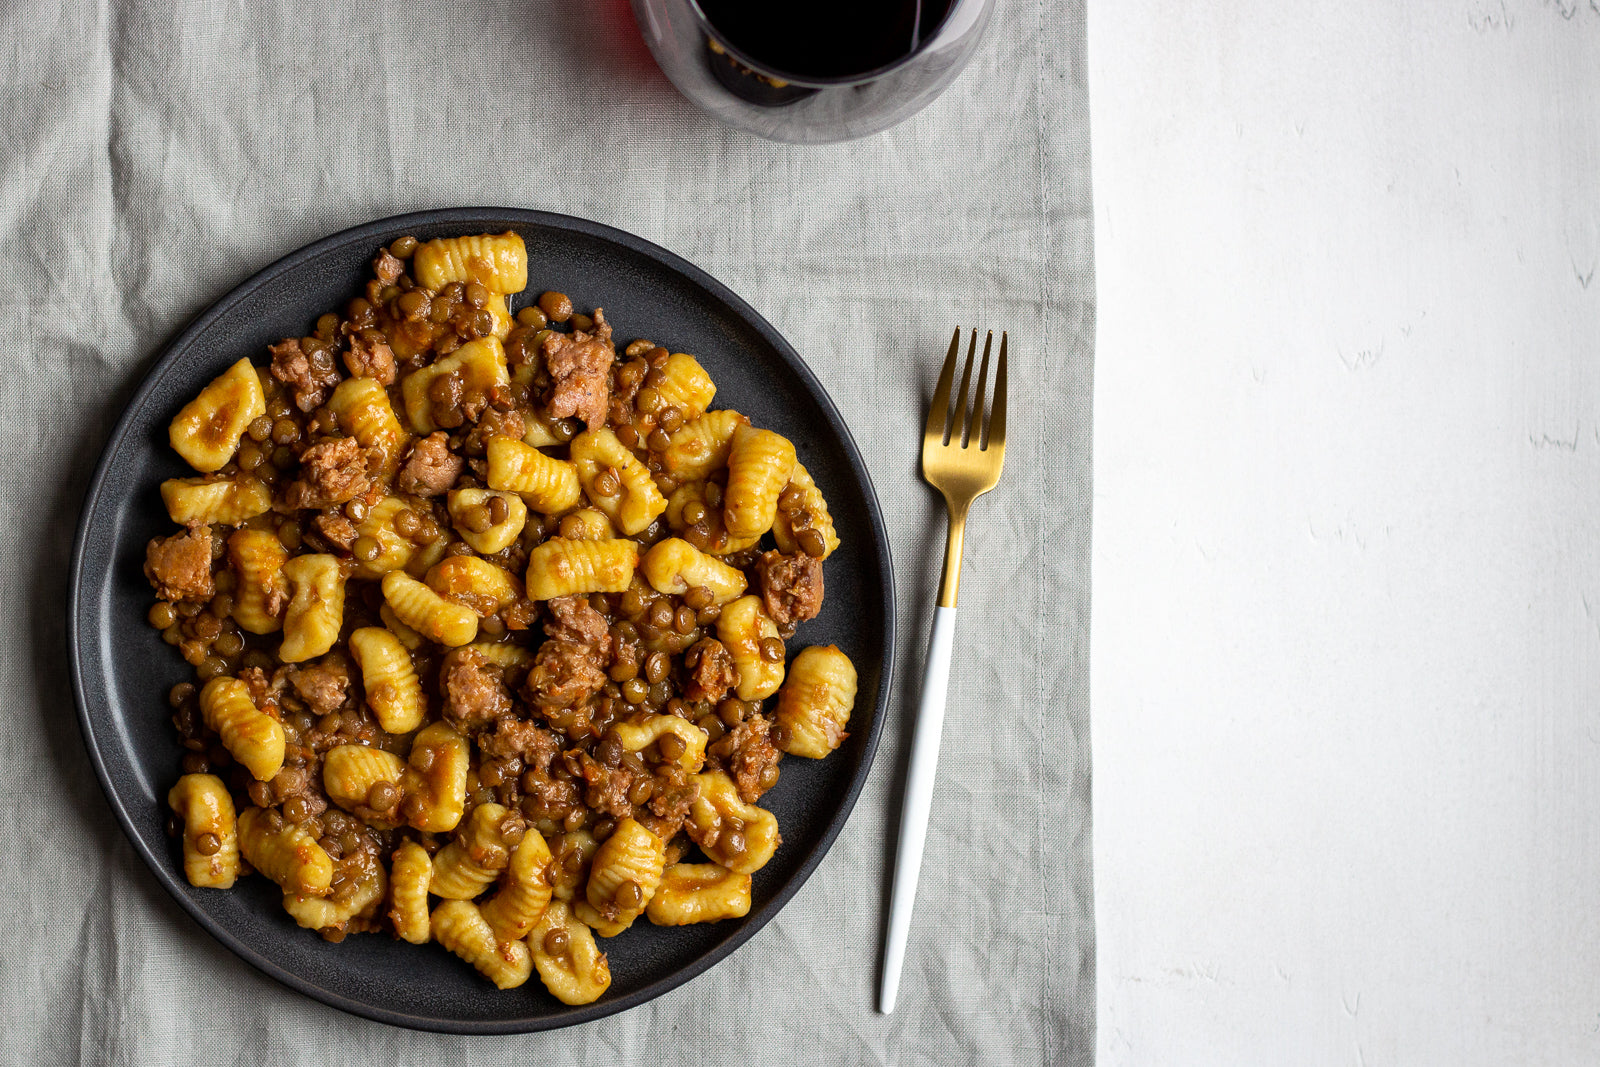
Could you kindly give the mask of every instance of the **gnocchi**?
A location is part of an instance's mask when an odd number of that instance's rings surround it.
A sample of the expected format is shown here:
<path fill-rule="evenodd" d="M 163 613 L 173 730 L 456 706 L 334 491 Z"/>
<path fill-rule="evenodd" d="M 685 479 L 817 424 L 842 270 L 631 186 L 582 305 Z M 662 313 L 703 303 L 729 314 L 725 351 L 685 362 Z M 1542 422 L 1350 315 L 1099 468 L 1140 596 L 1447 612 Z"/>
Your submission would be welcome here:
<path fill-rule="evenodd" d="M 542 916 L 552 897 L 553 887 L 546 873 L 553 857 L 539 831 L 529 828 L 514 845 L 510 860 L 503 874 L 501 888 L 479 909 L 500 942 L 524 939 Z"/>
<path fill-rule="evenodd" d="M 162 483 L 160 490 L 170 518 L 177 524 L 191 527 L 206 525 L 239 525 L 270 510 L 272 501 L 270 492 L 260 480 L 247 477 L 225 480 L 201 478 L 170 479 Z"/>
<path fill-rule="evenodd" d="M 834 645 L 806 648 L 791 661 L 786 679 L 779 691 L 775 721 L 778 735 L 775 744 L 788 754 L 820 759 L 837 749 L 848 735 L 845 731 L 852 710 L 857 689 L 857 673 L 851 660 Z"/>
<path fill-rule="evenodd" d="M 713 861 L 730 870 L 743 874 L 751 874 L 765 865 L 772 857 L 781 841 L 776 819 L 771 813 L 741 799 L 737 788 L 724 772 L 716 771 L 692 776 L 700 790 L 691 809 L 687 832 Z"/>
<path fill-rule="evenodd" d="M 469 488 L 450 492 L 448 496 L 448 508 L 454 528 L 474 551 L 483 555 L 491 555 L 503 551 L 519 536 L 526 522 L 528 508 L 522 497 L 512 493 Z"/>
<path fill-rule="evenodd" d="M 520 827 L 520 820 L 500 804 L 484 803 L 475 808 L 456 838 L 434 857 L 430 893 L 445 899 L 469 900 L 479 896 L 509 863 L 511 844 L 509 838 L 513 825 Z"/>
<path fill-rule="evenodd" d="M 776 517 L 779 496 L 791 478 L 795 461 L 795 452 L 792 444 L 779 434 L 741 424 L 734 431 L 727 462 L 728 480 L 724 510 L 724 521 L 730 535 L 737 537 L 756 536 L 770 529 Z"/>
<path fill-rule="evenodd" d="M 679 863 L 665 869 L 661 883 L 646 909 L 649 920 L 658 925 L 686 925 L 741 917 L 748 914 L 751 904 L 752 876 L 748 873 L 740 873 L 713 863 L 699 864 Z"/>
<path fill-rule="evenodd" d="M 526 581 L 527 596 L 535 600 L 549 600 L 559 597 L 592 593 L 617 593 L 625 591 L 632 581 L 639 559 L 637 543 L 626 539 L 577 540 L 555 537 L 544 542 L 529 553 Z"/>
<path fill-rule="evenodd" d="M 478 282 L 494 293 L 509 294 L 521 292 L 527 285 L 527 252 L 521 235 L 510 231 L 497 235 L 476 235 L 432 240 L 419 246 L 415 253 L 416 281 L 435 291 L 450 282 Z"/>
<path fill-rule="evenodd" d="M 490 438 L 487 448 L 488 473 L 487 481 L 491 489 L 517 493 L 526 504 L 541 512 L 555 514 L 571 510 L 582 502 L 584 489 L 576 463 L 547 456 L 535 448 L 523 442 L 504 437 Z"/>
<path fill-rule="evenodd" d="M 282 570 L 289 557 L 276 535 L 258 530 L 240 529 L 228 538 L 228 554 L 235 580 L 235 593 L 232 613 L 240 628 L 252 634 L 262 635 L 277 632 L 282 628 L 282 618 L 289 599 L 288 581 Z"/>
<path fill-rule="evenodd" d="M 643 532 L 666 508 L 667 502 L 645 464 L 623 445 L 614 432 L 606 426 L 588 430 L 574 438 L 570 446 L 571 456 L 585 495 L 592 506 L 603 512 L 622 533 L 629 536 Z"/>
<path fill-rule="evenodd" d="M 428 895 L 432 872 L 431 861 L 425 849 L 415 841 L 406 840 L 393 853 L 390 879 L 391 891 L 391 904 L 389 918 L 397 936 L 413 944 L 423 944 L 431 939 L 431 917 L 428 908 Z"/>
<path fill-rule="evenodd" d="M 654 545 L 643 558 L 641 566 L 646 579 L 660 593 L 682 595 L 693 587 L 702 587 L 710 592 L 712 604 L 723 605 L 739 597 L 749 585 L 743 572 L 722 561 L 701 552 L 682 539 L 669 538 Z"/>
<path fill-rule="evenodd" d="M 547 907 L 539 923 L 530 933 L 527 942 L 532 948 L 532 961 L 549 993 L 565 1004 L 578 1005 L 591 1003 L 599 999 L 611 984 L 611 974 L 607 957 L 599 951 L 590 928 L 576 918 L 565 901 L 556 900 Z"/>
<path fill-rule="evenodd" d="M 620 344 L 605 313 L 554 291 L 523 297 L 531 266 L 521 237 L 511 233 L 396 242 L 379 252 L 363 295 L 271 348 L 269 365 L 239 359 L 173 416 L 168 438 L 195 473 L 159 485 L 175 534 L 152 542 L 143 565 L 158 595 L 149 620 L 196 672 L 170 693 L 184 770 L 166 796 L 190 884 L 225 890 L 251 871 L 265 877 L 293 922 L 330 940 L 381 930 L 416 945 L 434 941 L 507 991 L 538 975 L 547 994 L 566 1004 L 588 1004 L 607 994 L 613 976 L 595 937 L 622 937 L 641 917 L 662 927 L 740 919 L 753 910 L 758 872 L 783 844 L 776 817 L 758 804 L 786 755 L 821 759 L 846 742 L 858 683 L 853 663 L 836 646 L 809 647 L 789 661 L 785 642 L 821 608 L 822 563 L 841 543 L 821 488 L 786 437 L 732 410 L 712 410 L 718 387 L 699 358 L 640 340 Z"/>
<path fill-rule="evenodd" d="M 299 663 L 325 654 L 337 639 L 343 620 L 344 589 L 345 577 L 339 558 L 326 554 L 309 554 L 293 557 L 284 564 L 282 570 L 291 590 L 283 625 L 284 640 L 277 654 L 284 663 Z"/>
<path fill-rule="evenodd" d="M 527 982 L 533 970 L 533 959 L 528 947 L 520 941 L 500 942 L 478 907 L 469 901 L 452 899 L 444 901 L 432 912 L 431 923 L 433 937 L 444 947 L 472 965 L 501 990 L 515 988 Z"/>
<path fill-rule="evenodd" d="M 239 764 L 246 768 L 257 781 L 268 781 L 276 775 L 283 765 L 285 750 L 285 735 L 278 720 L 257 707 L 246 684 L 234 678 L 218 677 L 208 681 L 200 693 L 199 704 L 206 725 L 217 734 L 222 744 Z"/>
<path fill-rule="evenodd" d="M 257 371 L 248 359 L 241 359 L 209 384 L 177 414 L 170 425 L 169 440 L 174 450 L 196 470 L 207 473 L 220 470 L 232 459 L 248 426 L 266 412 L 264 392 Z"/>
<path fill-rule="evenodd" d="M 385 627 L 362 627 L 353 631 L 348 640 L 350 651 L 359 669 L 367 701 L 382 728 L 392 734 L 408 734 L 421 725 L 426 709 L 422 686 L 409 650 L 400 637 Z"/>
<path fill-rule="evenodd" d="M 330 892 L 333 875 L 333 864 L 329 855 L 310 834 L 299 826 L 285 822 L 277 813 L 251 806 L 239 815 L 237 824 L 241 853 L 254 869 L 279 885 L 285 893 L 306 897 L 326 896 Z"/>
<path fill-rule="evenodd" d="M 168 804 L 182 822 L 184 869 L 187 880 L 197 888 L 231 888 L 240 873 L 240 857 L 235 809 L 231 796 L 222 780 L 213 774 L 185 774 L 168 793 Z"/>
<path fill-rule="evenodd" d="M 382 579 L 383 596 L 398 619 L 426 638 L 442 645 L 456 647 L 471 642 L 478 633 L 478 615 L 473 610 L 443 597 L 427 585 L 401 572 L 391 572 Z"/>
<path fill-rule="evenodd" d="M 645 908 L 660 882 L 664 868 L 664 843 L 652 832 L 630 816 L 621 821 L 595 854 L 585 895 L 586 903 L 610 924 L 616 924 L 616 933 L 628 926 Z"/>
<path fill-rule="evenodd" d="M 337 887 L 330 886 L 327 895 L 286 892 L 283 901 L 285 909 L 302 928 L 321 931 L 344 931 L 354 919 L 373 914 L 388 891 L 388 877 L 382 865 L 371 852 L 363 851 L 352 857 L 352 862 L 343 865 L 343 878 Z"/>
<path fill-rule="evenodd" d="M 778 640 L 778 630 L 774 621 L 765 613 L 760 596 L 747 595 L 724 607 L 717 621 L 717 637 L 731 657 L 737 673 L 737 694 L 741 700 L 757 700 L 770 696 L 778 690 L 784 678 L 785 668 L 781 657 L 774 658 L 765 653 L 764 643 Z"/>

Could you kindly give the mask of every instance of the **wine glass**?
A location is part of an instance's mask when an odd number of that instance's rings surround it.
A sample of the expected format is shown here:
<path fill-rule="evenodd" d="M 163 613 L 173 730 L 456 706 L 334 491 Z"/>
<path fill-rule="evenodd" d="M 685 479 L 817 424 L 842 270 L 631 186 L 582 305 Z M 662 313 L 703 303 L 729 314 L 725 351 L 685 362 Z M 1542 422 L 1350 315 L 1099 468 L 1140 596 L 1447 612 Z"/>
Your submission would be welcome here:
<path fill-rule="evenodd" d="M 721 122 L 773 140 L 796 143 L 826 143 L 872 135 L 908 117 L 931 102 L 956 77 L 978 47 L 992 14 L 992 0 L 632 0 L 636 20 L 658 64 L 680 92 Z"/>

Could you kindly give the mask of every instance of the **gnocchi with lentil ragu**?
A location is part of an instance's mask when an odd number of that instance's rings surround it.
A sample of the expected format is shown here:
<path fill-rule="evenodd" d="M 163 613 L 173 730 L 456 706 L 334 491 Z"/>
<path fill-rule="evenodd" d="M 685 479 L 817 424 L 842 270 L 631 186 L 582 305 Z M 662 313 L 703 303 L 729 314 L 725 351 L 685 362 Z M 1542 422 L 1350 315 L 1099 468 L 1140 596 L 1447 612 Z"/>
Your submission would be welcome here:
<path fill-rule="evenodd" d="M 331 942 L 359 932 L 441 944 L 504 990 L 539 975 L 551 996 L 571 1005 L 596 1001 L 611 983 L 608 961 L 596 945 L 640 920 L 673 926 L 746 915 L 751 876 L 782 843 L 777 823 L 758 801 L 777 782 L 783 755 L 825 756 L 843 742 L 854 685 L 784 690 L 788 640 L 822 607 L 824 560 L 840 543 L 821 494 L 786 439 L 712 403 L 716 385 L 695 357 L 640 339 L 617 348 L 605 310 L 582 313 L 565 293 L 547 292 L 510 314 L 531 272 L 522 238 L 509 232 L 420 242 L 408 235 L 378 250 L 364 295 L 271 347 L 261 365 L 240 358 L 174 416 L 170 443 L 198 474 L 166 482 L 161 494 L 179 531 L 149 543 L 144 570 L 158 596 L 148 619 L 196 672 L 168 694 L 183 750 L 168 828 L 191 884 L 224 890 L 252 871 L 279 883 L 289 915 Z"/>

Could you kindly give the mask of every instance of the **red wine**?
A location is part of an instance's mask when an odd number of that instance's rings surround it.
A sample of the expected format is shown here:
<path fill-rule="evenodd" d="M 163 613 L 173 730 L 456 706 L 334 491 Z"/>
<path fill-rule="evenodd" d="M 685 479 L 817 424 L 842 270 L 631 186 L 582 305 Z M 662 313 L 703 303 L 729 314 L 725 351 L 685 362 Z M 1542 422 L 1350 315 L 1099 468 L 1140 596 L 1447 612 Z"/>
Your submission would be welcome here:
<path fill-rule="evenodd" d="M 890 65 L 916 51 L 942 24 L 955 0 L 697 0 L 707 20 L 732 48 L 769 73 L 804 79 L 838 80 L 861 76 Z"/>

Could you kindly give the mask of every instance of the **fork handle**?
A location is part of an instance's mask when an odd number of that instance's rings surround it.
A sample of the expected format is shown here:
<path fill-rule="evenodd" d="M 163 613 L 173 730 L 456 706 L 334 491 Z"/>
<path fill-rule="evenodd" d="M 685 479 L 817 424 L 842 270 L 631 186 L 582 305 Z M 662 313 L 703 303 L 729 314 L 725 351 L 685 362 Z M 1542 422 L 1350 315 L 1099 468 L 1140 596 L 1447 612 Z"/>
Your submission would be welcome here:
<path fill-rule="evenodd" d="M 930 811 L 944 718 L 957 611 L 954 607 L 938 606 L 935 611 L 911 753 L 896 854 L 878 1011 L 886 1015 L 894 1011 L 914 904 Z"/>

